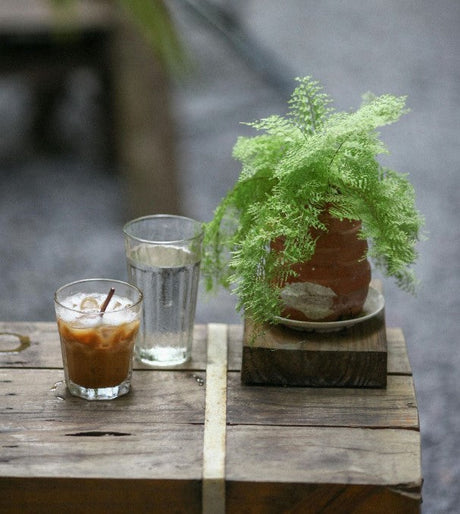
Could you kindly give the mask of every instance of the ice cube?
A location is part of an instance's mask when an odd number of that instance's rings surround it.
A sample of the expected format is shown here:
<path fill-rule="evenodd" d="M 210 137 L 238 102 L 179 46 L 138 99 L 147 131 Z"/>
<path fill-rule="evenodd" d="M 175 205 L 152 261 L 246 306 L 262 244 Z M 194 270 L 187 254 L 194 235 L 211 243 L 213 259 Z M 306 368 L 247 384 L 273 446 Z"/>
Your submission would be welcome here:
<path fill-rule="evenodd" d="M 91 296 L 88 296 L 83 298 L 80 304 L 80 310 L 83 311 L 98 311 L 100 307 L 99 308 L 99 303 L 96 298 L 95 298 Z"/>
<path fill-rule="evenodd" d="M 77 328 L 93 328 L 98 326 L 102 323 L 101 317 L 98 312 L 90 312 L 87 314 L 83 314 L 74 319 L 73 325 Z"/>

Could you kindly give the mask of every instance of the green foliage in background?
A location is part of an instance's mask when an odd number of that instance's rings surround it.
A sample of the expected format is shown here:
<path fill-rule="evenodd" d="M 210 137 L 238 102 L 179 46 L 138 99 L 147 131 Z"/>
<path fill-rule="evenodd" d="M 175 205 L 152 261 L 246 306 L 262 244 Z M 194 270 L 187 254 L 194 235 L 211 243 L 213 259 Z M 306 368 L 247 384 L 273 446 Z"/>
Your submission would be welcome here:
<path fill-rule="evenodd" d="M 187 59 L 169 12 L 165 6 L 163 1 L 157 0 L 116 0 L 117 4 L 130 16 L 138 26 L 141 32 L 154 50 L 161 64 L 170 71 L 172 75 L 179 75 L 186 67 Z"/>
<path fill-rule="evenodd" d="M 298 85 L 290 97 L 288 113 L 284 116 L 275 115 L 247 124 L 263 134 L 252 137 L 239 137 L 234 147 L 233 156 L 242 163 L 241 173 L 235 185 L 220 202 L 211 221 L 205 225 L 205 248 L 202 270 L 209 291 L 219 285 L 234 289 L 239 298 L 238 308 L 244 310 L 246 316 L 257 322 L 274 322 L 281 311 L 279 292 L 281 281 L 291 274 L 290 264 L 310 259 L 315 250 L 315 242 L 309 231 L 310 227 L 326 229 L 318 217 L 327 208 L 336 219 L 362 220 L 361 237 L 369 241 L 369 256 L 384 273 L 395 278 L 399 286 L 408 291 L 414 291 L 415 277 L 411 267 L 417 256 L 415 247 L 423 221 L 415 206 L 415 193 L 406 176 L 381 166 L 375 157 L 387 151 L 375 129 L 397 121 L 406 111 L 404 97 L 366 95 L 360 108 L 354 112 L 335 112 L 331 107 L 331 100 L 316 81 L 307 77 L 298 79 Z M 270 251 L 270 242 L 279 237 L 285 238 L 284 254 Z"/>
<path fill-rule="evenodd" d="M 118 8 L 120 12 L 128 17 L 137 27 L 147 42 L 152 48 L 160 64 L 173 76 L 180 76 L 189 65 L 187 57 L 176 30 L 169 11 L 162 0 L 112 0 L 114 8 Z M 48 0 L 53 7 L 56 17 L 58 31 L 66 31 L 74 28 L 74 22 L 78 17 L 78 0 Z M 107 0 L 102 3 L 107 4 Z"/>

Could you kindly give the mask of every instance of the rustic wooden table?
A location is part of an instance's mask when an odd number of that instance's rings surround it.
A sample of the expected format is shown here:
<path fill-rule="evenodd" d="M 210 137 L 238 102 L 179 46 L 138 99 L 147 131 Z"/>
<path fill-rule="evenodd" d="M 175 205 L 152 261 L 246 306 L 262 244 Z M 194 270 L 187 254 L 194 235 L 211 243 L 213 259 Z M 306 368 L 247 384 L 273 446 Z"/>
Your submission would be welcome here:
<path fill-rule="evenodd" d="M 419 513 L 422 487 L 419 421 L 412 376 L 401 329 L 388 329 L 388 380 L 386 389 L 300 388 L 245 386 L 240 381 L 242 326 L 196 325 L 192 361 L 174 370 L 153 370 L 137 365 L 133 378 L 133 389 L 129 394 L 114 401 L 89 402 L 68 395 L 63 384 L 63 372 L 57 331 L 54 323 L 0 323 L 0 512 L 5 513 L 106 513 L 129 512 L 240 513 Z"/>

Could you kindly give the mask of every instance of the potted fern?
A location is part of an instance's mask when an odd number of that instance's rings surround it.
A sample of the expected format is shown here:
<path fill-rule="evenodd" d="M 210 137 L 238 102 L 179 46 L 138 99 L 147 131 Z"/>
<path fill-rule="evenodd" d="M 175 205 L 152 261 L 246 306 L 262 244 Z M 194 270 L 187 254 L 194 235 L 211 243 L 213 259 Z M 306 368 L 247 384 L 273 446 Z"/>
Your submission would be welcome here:
<path fill-rule="evenodd" d="M 205 227 L 205 249 L 202 267 L 208 290 L 220 285 L 234 290 L 239 299 L 238 308 L 244 311 L 245 317 L 256 322 L 278 323 L 281 316 L 320 321 L 338 320 L 358 315 L 366 296 L 370 278 L 369 258 L 387 275 L 395 278 L 399 286 L 408 291 L 414 291 L 415 279 L 411 265 L 417 260 L 416 246 L 423 220 L 416 208 L 414 191 L 406 176 L 381 166 L 376 157 L 386 151 L 376 129 L 396 121 L 406 112 L 405 97 L 364 95 L 362 106 L 354 112 L 335 112 L 331 106 L 331 100 L 318 83 L 309 77 L 297 79 L 298 83 L 289 101 L 288 113 L 284 116 L 274 115 L 247 125 L 264 133 L 251 137 L 239 137 L 234 147 L 233 156 L 242 163 L 241 173 L 236 183 L 219 204 L 212 219 Z M 334 276 L 330 283 L 324 275 L 326 271 L 341 269 L 351 284 L 343 286 L 340 277 Z M 345 299 L 340 296 L 344 287 Z"/>

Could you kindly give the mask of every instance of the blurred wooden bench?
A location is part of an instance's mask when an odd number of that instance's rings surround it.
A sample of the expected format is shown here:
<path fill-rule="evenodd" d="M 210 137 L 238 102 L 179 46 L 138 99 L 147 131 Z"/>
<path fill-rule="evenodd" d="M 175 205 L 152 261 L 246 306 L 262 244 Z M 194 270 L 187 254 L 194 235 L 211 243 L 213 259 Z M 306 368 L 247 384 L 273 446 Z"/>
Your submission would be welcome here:
<path fill-rule="evenodd" d="M 87 67 L 96 72 L 101 81 L 103 93 L 100 100 L 107 123 L 105 147 L 107 156 L 116 163 L 125 181 L 130 217 L 157 212 L 180 213 L 180 204 L 177 185 L 173 127 L 171 119 L 168 78 L 157 64 L 152 51 L 129 22 L 113 9 L 109 1 L 81 0 L 67 16 L 67 24 L 75 30 L 70 37 L 59 36 L 60 17 L 47 0 L 1 0 L 0 5 L 0 75 L 22 74 L 34 91 L 39 108 L 35 114 L 32 126 L 37 141 L 44 137 L 47 119 L 69 73 L 80 67 Z"/>

